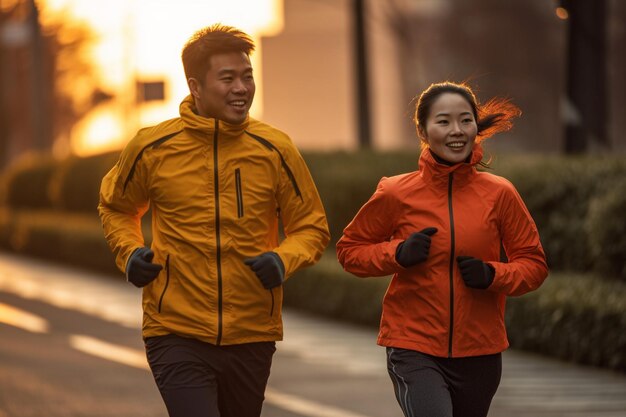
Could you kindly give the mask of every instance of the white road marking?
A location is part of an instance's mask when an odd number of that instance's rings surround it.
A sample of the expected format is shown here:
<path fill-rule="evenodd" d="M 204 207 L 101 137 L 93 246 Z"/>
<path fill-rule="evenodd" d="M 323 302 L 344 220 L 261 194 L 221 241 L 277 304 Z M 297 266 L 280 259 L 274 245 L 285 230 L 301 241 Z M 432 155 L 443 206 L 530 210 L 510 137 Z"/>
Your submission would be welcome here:
<path fill-rule="evenodd" d="M 49 330 L 49 325 L 48 321 L 41 317 L 3 303 L 0 303 L 0 323 L 4 323 L 25 330 L 35 333 L 47 333 Z"/>
<path fill-rule="evenodd" d="M 271 388 L 267 388 L 265 393 L 266 401 L 277 407 L 303 416 L 312 417 L 369 417 L 362 414 L 308 400 L 297 396 L 277 391 Z"/>
<path fill-rule="evenodd" d="M 100 358 L 119 363 L 129 366 L 142 369 L 149 370 L 145 352 L 119 345 L 114 344 L 88 336 L 82 335 L 70 335 L 70 345 L 77 350 Z"/>
<path fill-rule="evenodd" d="M 12 257 L 0 253 L 0 290 L 17 295 L 23 298 L 40 300 L 59 308 L 75 310 L 132 328 L 137 328 L 141 326 L 141 291 L 124 282 L 122 277 L 118 280 L 113 280 L 110 276 L 101 280 L 90 278 L 98 275 L 77 270 L 73 270 L 27 258 Z M 47 284 L 54 282 L 53 286 Z"/>

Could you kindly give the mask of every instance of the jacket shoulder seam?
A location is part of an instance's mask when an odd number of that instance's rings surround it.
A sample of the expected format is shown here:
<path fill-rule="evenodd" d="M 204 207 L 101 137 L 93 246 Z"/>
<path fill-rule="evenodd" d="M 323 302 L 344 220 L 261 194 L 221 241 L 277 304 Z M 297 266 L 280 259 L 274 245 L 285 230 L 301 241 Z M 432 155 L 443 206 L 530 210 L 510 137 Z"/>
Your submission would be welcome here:
<path fill-rule="evenodd" d="M 125 179 L 123 188 L 122 193 L 124 193 L 128 184 L 132 179 L 134 175 L 136 167 L 138 163 L 141 159 L 145 151 L 149 148 L 157 148 L 162 144 L 176 136 L 183 131 L 181 129 L 163 136 L 151 141 L 142 147 L 137 154 L 129 170 L 129 172 Z"/>
<path fill-rule="evenodd" d="M 247 130 L 246 129 L 245 133 L 252 138 L 270 150 L 277 152 L 281 162 L 281 164 L 292 184 L 295 190 L 297 196 L 303 201 L 303 197 L 300 188 L 297 183 L 295 176 L 293 172 L 287 163 L 282 153 L 277 146 L 270 141 L 262 137 L 252 133 Z"/>

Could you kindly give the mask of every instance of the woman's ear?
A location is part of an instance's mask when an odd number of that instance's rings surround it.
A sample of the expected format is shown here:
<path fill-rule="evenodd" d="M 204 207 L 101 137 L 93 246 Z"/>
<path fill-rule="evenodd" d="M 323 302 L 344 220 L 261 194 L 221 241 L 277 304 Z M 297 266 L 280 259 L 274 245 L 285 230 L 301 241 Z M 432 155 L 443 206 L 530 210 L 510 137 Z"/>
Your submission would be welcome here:
<path fill-rule="evenodd" d="M 425 130 L 422 125 L 418 125 L 417 128 L 417 132 L 418 138 L 423 142 L 428 144 L 427 137 Z"/>

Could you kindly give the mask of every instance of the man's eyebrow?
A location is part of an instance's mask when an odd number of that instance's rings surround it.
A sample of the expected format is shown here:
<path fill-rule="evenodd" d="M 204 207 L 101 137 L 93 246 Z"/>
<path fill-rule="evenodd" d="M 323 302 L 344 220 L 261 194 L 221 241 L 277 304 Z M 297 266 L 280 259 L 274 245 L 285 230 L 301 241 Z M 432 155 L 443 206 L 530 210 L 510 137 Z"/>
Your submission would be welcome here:
<path fill-rule="evenodd" d="M 235 69 L 229 68 L 225 68 L 218 71 L 218 75 L 229 75 L 236 74 L 237 71 Z M 253 68 L 251 67 L 249 67 L 242 71 L 242 73 L 249 73 L 253 72 Z"/>

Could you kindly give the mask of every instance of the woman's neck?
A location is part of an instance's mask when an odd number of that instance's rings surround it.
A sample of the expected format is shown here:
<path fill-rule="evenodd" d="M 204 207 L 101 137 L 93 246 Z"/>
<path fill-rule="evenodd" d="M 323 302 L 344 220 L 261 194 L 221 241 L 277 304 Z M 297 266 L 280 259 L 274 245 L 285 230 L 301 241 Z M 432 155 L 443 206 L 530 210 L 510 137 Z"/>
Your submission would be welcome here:
<path fill-rule="evenodd" d="M 448 166 L 453 166 L 460 163 L 467 163 L 471 161 L 472 154 L 471 152 L 465 160 L 461 162 L 455 163 L 453 163 L 442 158 L 434 152 L 429 147 L 429 150 L 434 159 L 439 163 Z"/>

